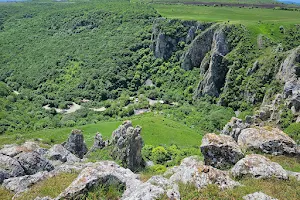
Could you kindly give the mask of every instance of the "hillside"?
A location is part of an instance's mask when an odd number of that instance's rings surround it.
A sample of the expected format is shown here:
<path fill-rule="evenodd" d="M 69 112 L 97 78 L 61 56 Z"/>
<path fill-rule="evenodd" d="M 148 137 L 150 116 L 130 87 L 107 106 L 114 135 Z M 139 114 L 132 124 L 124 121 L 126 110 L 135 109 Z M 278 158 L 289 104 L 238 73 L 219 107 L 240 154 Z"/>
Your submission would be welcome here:
<path fill-rule="evenodd" d="M 300 199 L 300 180 L 300 84 L 299 80 L 300 54 L 300 9 L 273 1 L 247 0 L 243 1 L 227 0 L 216 1 L 227 5 L 209 5 L 215 1 L 207 0 L 205 5 L 198 5 L 201 0 L 163 1 L 134 0 L 54 1 L 35 0 L 30 2 L 0 3 L 0 199 L 123 199 L 132 200 L 177 199 L 272 199 Z"/>

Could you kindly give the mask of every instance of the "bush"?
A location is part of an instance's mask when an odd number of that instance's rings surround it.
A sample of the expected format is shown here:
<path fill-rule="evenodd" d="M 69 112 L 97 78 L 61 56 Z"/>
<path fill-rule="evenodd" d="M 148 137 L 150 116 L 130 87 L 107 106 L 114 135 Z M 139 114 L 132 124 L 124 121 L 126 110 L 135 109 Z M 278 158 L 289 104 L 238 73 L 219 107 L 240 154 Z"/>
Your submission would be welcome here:
<path fill-rule="evenodd" d="M 150 167 L 149 166 L 149 171 L 155 174 L 161 174 L 165 172 L 166 171 L 166 167 L 164 165 L 156 164 L 158 165 L 154 165 Z"/>
<path fill-rule="evenodd" d="M 298 143 L 296 144 L 300 144 L 300 123 L 293 123 L 289 125 L 284 131 L 286 133 L 293 139 Z"/>
<path fill-rule="evenodd" d="M 151 160 L 157 164 L 162 164 L 171 158 L 169 157 L 168 153 L 164 147 L 160 146 L 157 147 L 152 150 L 151 159 Z"/>
<path fill-rule="evenodd" d="M 151 159 L 152 151 L 154 147 L 151 145 L 145 145 L 142 149 L 142 155 L 145 160 L 150 160 Z"/>

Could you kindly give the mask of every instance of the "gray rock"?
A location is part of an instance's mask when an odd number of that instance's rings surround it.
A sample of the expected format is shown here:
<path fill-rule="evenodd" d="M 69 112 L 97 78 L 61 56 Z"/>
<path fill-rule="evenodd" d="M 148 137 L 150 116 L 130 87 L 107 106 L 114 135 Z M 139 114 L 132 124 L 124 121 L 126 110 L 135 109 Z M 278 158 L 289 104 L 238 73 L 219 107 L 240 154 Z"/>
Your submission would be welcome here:
<path fill-rule="evenodd" d="M 162 176 L 152 176 L 147 182 L 152 184 L 153 185 L 158 186 L 162 188 L 166 191 L 167 191 L 167 195 L 170 200 L 180 200 L 180 195 L 179 188 L 177 184 L 173 182 L 168 179 L 167 179 Z"/>
<path fill-rule="evenodd" d="M 88 151 L 86 144 L 85 144 L 83 135 L 81 131 L 79 130 L 72 130 L 72 131 L 69 137 L 67 142 L 63 145 L 66 149 L 75 155 L 80 158 L 84 158 L 83 157 Z"/>
<path fill-rule="evenodd" d="M 207 44 L 207 45 L 211 46 L 210 59 L 209 65 L 207 71 L 205 72 L 203 80 L 199 82 L 198 86 L 195 92 L 195 97 L 199 97 L 205 95 L 205 94 L 218 97 L 220 93 L 221 88 L 224 86 L 226 74 L 228 70 L 227 64 L 228 65 L 227 61 L 224 57 L 229 53 L 229 46 L 227 43 L 225 32 L 228 27 L 224 26 L 223 26 L 214 31 L 212 39 L 211 44 Z M 204 57 L 200 60 L 202 61 Z"/>
<path fill-rule="evenodd" d="M 43 171 L 50 171 L 54 169 L 53 165 L 47 159 L 42 157 L 41 155 L 36 152 L 27 152 L 29 153 L 23 152 L 15 157 L 22 167 L 27 175 L 32 175 L 38 172 Z"/>
<path fill-rule="evenodd" d="M 92 148 L 94 150 L 98 149 L 102 149 L 106 146 L 106 142 L 103 140 L 102 135 L 102 134 L 98 132 L 97 134 L 96 132 L 96 135 L 94 139 L 94 144 Z"/>
<path fill-rule="evenodd" d="M 231 170 L 232 175 L 235 177 L 241 177 L 249 175 L 255 178 L 270 178 L 274 177 L 280 179 L 284 179 L 284 180 L 288 179 L 288 173 L 277 163 L 271 161 L 267 158 L 261 155 L 251 154 L 253 155 L 248 155 L 235 164 L 235 165 Z"/>
<path fill-rule="evenodd" d="M 218 27 L 218 25 L 213 25 L 213 26 L 203 32 L 194 39 L 190 45 L 188 51 L 183 55 L 182 59 L 182 63 L 181 67 L 186 70 L 190 70 L 194 68 L 195 67 L 199 67 L 202 61 L 208 52 L 211 50 L 212 46 L 214 32 Z"/>
<path fill-rule="evenodd" d="M 14 157 L 19 154 L 23 152 L 30 152 L 35 151 L 41 154 L 42 154 L 47 151 L 46 150 L 42 148 L 36 143 L 31 141 L 28 141 L 21 145 L 12 144 L 10 145 L 4 145 L 4 147 L 0 150 L 0 154 L 3 154 L 12 157 Z"/>
<path fill-rule="evenodd" d="M 94 186 L 101 184 L 107 186 L 111 184 L 117 184 L 126 187 L 126 189 L 137 187 L 137 186 L 142 183 L 138 180 L 138 176 L 136 175 L 128 169 L 123 168 L 111 161 L 102 161 L 104 162 L 93 163 L 83 169 L 76 179 L 72 182 L 70 186 L 57 197 L 57 199 L 75 199 L 83 195 L 90 189 Z"/>
<path fill-rule="evenodd" d="M 54 200 L 50 197 L 46 196 L 47 197 L 37 197 L 33 200 Z"/>
<path fill-rule="evenodd" d="M 167 176 L 171 176 L 170 181 L 179 183 L 188 184 L 192 184 L 196 187 L 200 189 L 205 187 L 210 184 L 215 184 L 221 189 L 227 189 L 232 188 L 236 186 L 240 186 L 240 184 L 230 178 L 227 172 L 219 170 L 210 166 L 205 165 L 195 157 L 189 157 L 182 160 L 181 165 L 171 168 L 163 175 Z"/>
<path fill-rule="evenodd" d="M 62 162 L 70 162 L 68 163 L 80 162 L 80 159 L 73 154 L 61 145 L 59 144 L 57 144 L 50 148 L 46 155 L 50 160 L 58 160 Z"/>
<path fill-rule="evenodd" d="M 4 180 L 3 185 L 6 189 L 11 191 L 15 193 L 19 193 L 23 192 L 33 185 L 40 181 L 41 181 L 49 177 L 49 173 L 47 172 L 39 172 L 33 175 L 27 175 L 19 177 L 11 178 Z"/>
<path fill-rule="evenodd" d="M 244 200 L 278 200 L 276 199 L 271 197 L 261 192 L 254 192 L 256 193 L 249 194 L 243 197 Z"/>
<path fill-rule="evenodd" d="M 204 160 L 206 165 L 210 165 L 217 168 L 228 168 L 233 165 L 237 162 L 242 158 L 244 157 L 244 155 L 239 147 L 232 137 L 226 135 L 220 134 L 222 135 L 218 135 L 211 133 L 205 135 L 202 140 L 202 143 L 200 148 L 202 153 L 204 157 Z"/>
<path fill-rule="evenodd" d="M 144 161 L 142 157 L 141 152 L 143 146 L 143 142 L 142 138 L 140 134 L 141 132 L 141 128 L 137 126 L 136 128 L 133 127 L 131 122 L 129 121 L 125 121 L 119 128 L 112 133 L 112 143 L 113 147 L 112 156 L 116 159 L 118 159 L 122 161 L 123 166 L 130 169 L 134 171 L 138 170 L 144 167 Z"/>
<path fill-rule="evenodd" d="M 25 175 L 25 171 L 24 170 L 20 164 L 17 160 L 8 156 L 0 154 L 0 185 L 3 181 L 3 180 L 11 177 L 15 177 Z"/>
<path fill-rule="evenodd" d="M 256 72 L 259 68 L 260 67 L 260 63 L 257 61 L 255 61 L 252 67 L 253 68 L 248 69 L 247 74 L 245 75 L 249 76 Z"/>
<path fill-rule="evenodd" d="M 298 153 L 297 150 L 297 146 L 295 141 L 293 140 L 286 134 L 280 130 L 276 128 L 266 127 L 258 127 L 254 128 L 249 128 L 242 130 L 242 131 L 238 138 L 238 144 L 242 149 L 247 150 L 257 150 L 261 151 L 265 153 L 277 155 L 295 155 Z"/>
<path fill-rule="evenodd" d="M 300 172 L 297 172 L 287 171 L 288 175 L 296 178 L 297 181 L 300 181 Z"/>
<path fill-rule="evenodd" d="M 242 123 L 244 122 L 242 120 L 235 117 L 232 117 L 230 121 L 226 124 L 221 132 L 223 134 L 228 135 L 234 138 L 235 141 L 239 140 L 238 139 L 239 134 L 240 136 L 241 131 L 245 129 L 250 127 L 250 124 L 246 123 Z"/>

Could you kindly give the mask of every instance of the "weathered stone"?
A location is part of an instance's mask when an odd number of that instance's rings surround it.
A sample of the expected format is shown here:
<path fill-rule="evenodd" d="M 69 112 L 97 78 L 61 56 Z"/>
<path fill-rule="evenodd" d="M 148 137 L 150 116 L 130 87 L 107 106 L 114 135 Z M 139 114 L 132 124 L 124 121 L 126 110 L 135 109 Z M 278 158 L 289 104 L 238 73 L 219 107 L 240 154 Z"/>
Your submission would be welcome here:
<path fill-rule="evenodd" d="M 205 135 L 202 140 L 202 143 L 200 148 L 202 153 L 204 157 L 204 160 L 206 165 L 210 165 L 217 168 L 227 168 L 239 161 L 240 159 L 244 157 L 243 153 L 242 152 L 237 144 L 233 139 L 232 137 L 223 134 L 219 135 L 214 134 L 210 133 Z"/>
<path fill-rule="evenodd" d="M 101 149 L 105 147 L 106 145 L 106 143 L 103 139 L 101 133 L 97 132 L 99 133 L 96 133 L 96 135 L 94 139 L 94 143 L 92 149 L 92 150 Z"/>
<path fill-rule="evenodd" d="M 182 63 L 181 67 L 186 70 L 190 70 L 194 68 L 195 67 L 199 67 L 202 61 L 208 52 L 211 51 L 214 32 L 218 26 L 219 25 L 213 25 L 212 27 L 206 30 L 196 37 L 192 42 L 189 47 L 189 48 L 182 58 Z"/>
<path fill-rule="evenodd" d="M 0 154 L 0 185 L 3 181 L 3 180 L 11 177 L 15 177 L 25 175 L 24 169 L 22 167 L 18 161 L 13 158 L 10 157 L 5 155 Z"/>
<path fill-rule="evenodd" d="M 47 159 L 42 157 L 41 155 L 36 152 L 27 152 L 29 153 L 23 152 L 15 157 L 18 161 L 24 170 L 27 175 L 31 175 L 41 171 L 50 171 L 54 169 L 53 165 Z"/>
<path fill-rule="evenodd" d="M 300 172 L 297 172 L 287 171 L 288 175 L 296 178 L 297 181 L 300 181 Z"/>
<path fill-rule="evenodd" d="M 243 197 L 244 200 L 278 200 L 276 199 L 271 197 L 261 192 L 254 192 L 256 193 L 249 194 Z"/>
<path fill-rule="evenodd" d="M 30 152 L 35 151 L 41 154 L 46 151 L 45 149 L 38 147 L 40 146 L 36 143 L 31 141 L 28 141 L 21 145 L 11 144 L 13 145 L 4 145 L 4 147 L 0 150 L 0 154 L 3 154 L 12 157 L 14 157 L 19 154 L 23 152 Z"/>
<path fill-rule="evenodd" d="M 128 188 L 133 187 L 137 187 L 141 183 L 138 179 L 138 175 L 136 175 L 128 169 L 123 168 L 111 161 L 104 161 L 102 162 L 94 163 L 87 167 L 83 169 L 77 178 L 73 181 L 69 187 L 58 196 L 58 199 L 75 199 L 80 196 L 85 194 L 85 193 L 94 186 L 100 185 L 98 184 L 109 186 L 107 185 L 116 184 Z"/>
<path fill-rule="evenodd" d="M 228 135 L 234 138 L 235 141 L 239 140 L 238 139 L 239 134 L 240 136 L 241 131 L 245 129 L 250 127 L 250 124 L 246 123 L 242 123 L 244 122 L 242 120 L 235 117 L 232 117 L 230 121 L 226 124 L 221 132 L 223 134 Z"/>
<path fill-rule="evenodd" d="M 215 184 L 221 189 L 226 189 L 241 185 L 239 183 L 235 181 L 230 178 L 227 172 L 219 170 L 210 166 L 208 166 L 204 165 L 201 161 L 198 161 L 197 157 L 190 157 L 183 159 L 183 160 L 179 166 L 174 167 L 170 169 L 163 175 L 168 176 L 170 176 L 171 174 L 170 181 L 175 182 L 181 182 L 185 184 L 192 184 L 196 186 L 194 187 L 200 188 L 198 189 L 203 188 L 210 184 Z"/>
<path fill-rule="evenodd" d="M 49 151 L 48 151 L 46 156 L 51 160 L 58 160 L 62 162 L 74 163 L 75 162 L 80 162 L 80 159 L 73 154 L 61 145 L 60 144 L 56 144 L 58 145 L 54 145 L 51 149 L 50 147 Z"/>
<path fill-rule="evenodd" d="M 63 145 L 66 149 L 75 155 L 80 158 L 84 158 L 83 157 L 88 151 L 86 144 L 85 144 L 83 135 L 81 131 L 79 130 L 72 130 L 72 131 L 69 137 L 67 142 Z"/>
<path fill-rule="evenodd" d="M 236 177 L 240 177 L 249 175 L 255 178 L 270 178 L 274 177 L 280 179 L 288 179 L 288 173 L 277 163 L 273 162 L 269 159 L 261 155 L 251 154 L 253 155 L 248 155 L 235 164 L 235 165 L 231 170 L 233 176 Z"/>
<path fill-rule="evenodd" d="M 48 178 L 49 174 L 50 173 L 43 171 L 45 172 L 39 172 L 33 175 L 27 175 L 19 177 L 11 178 L 4 180 L 3 185 L 6 189 L 11 191 L 15 193 L 19 193 L 23 192 L 33 185 L 40 181 L 44 180 L 44 179 Z"/>
<path fill-rule="evenodd" d="M 123 166 L 132 170 L 133 171 L 135 171 L 144 167 L 144 161 L 142 157 L 141 152 L 143 146 L 143 142 L 142 138 L 140 134 L 141 130 L 141 128 L 137 126 L 136 128 L 133 127 L 131 122 L 129 121 L 125 121 L 119 128 L 112 133 L 112 143 L 113 147 L 112 156 L 116 159 L 118 159 L 122 161 Z"/>
<path fill-rule="evenodd" d="M 228 65 L 227 61 L 225 57 L 229 52 L 229 46 L 227 43 L 225 32 L 228 27 L 224 26 L 222 26 L 214 31 L 212 39 L 211 44 L 207 44 L 212 47 L 211 48 L 210 56 L 210 60 L 208 68 L 205 73 L 204 76 L 203 80 L 199 82 L 198 86 L 195 92 L 195 97 L 199 97 L 208 94 L 206 95 L 214 96 L 218 97 L 220 93 L 221 88 L 224 86 L 226 74 L 228 70 L 227 64 Z M 203 61 L 204 57 L 201 59 L 201 63 Z"/>
<path fill-rule="evenodd" d="M 179 188 L 177 184 L 173 182 L 168 179 L 167 179 L 162 176 L 152 176 L 147 182 L 152 184 L 153 185 L 158 186 L 164 189 L 164 190 L 168 192 L 166 193 L 169 199 L 170 200 L 180 200 L 180 195 Z"/>
<path fill-rule="evenodd" d="M 242 131 L 238 138 L 238 144 L 242 149 L 249 150 L 259 150 L 265 153 L 267 153 L 277 155 L 284 155 L 282 154 L 291 155 L 295 155 L 298 153 L 297 150 L 297 146 L 295 141 L 293 140 L 286 134 L 280 130 L 276 128 L 266 127 L 257 127 L 255 128 L 249 128 L 242 130 Z"/>

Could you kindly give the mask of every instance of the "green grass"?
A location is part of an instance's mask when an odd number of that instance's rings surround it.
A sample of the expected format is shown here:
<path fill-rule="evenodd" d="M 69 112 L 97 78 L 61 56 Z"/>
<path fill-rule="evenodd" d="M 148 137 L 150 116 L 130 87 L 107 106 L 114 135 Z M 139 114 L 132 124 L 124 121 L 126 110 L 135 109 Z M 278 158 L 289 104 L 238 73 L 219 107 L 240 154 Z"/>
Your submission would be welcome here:
<path fill-rule="evenodd" d="M 300 159 L 296 157 L 277 156 L 267 155 L 265 153 L 265 156 L 269 158 L 271 161 L 279 163 L 285 170 L 287 170 L 295 172 L 300 172 Z"/>
<path fill-rule="evenodd" d="M 279 28 L 281 25 L 286 26 L 291 26 L 295 24 L 299 24 L 300 15 L 300 11 L 295 11 L 275 10 L 271 9 L 255 8 L 251 9 L 249 8 L 227 7 L 208 7 L 204 6 L 182 5 L 153 4 L 153 7 L 164 17 L 175 19 L 190 20 L 195 20 L 209 22 L 229 22 L 233 24 L 242 24 L 246 26 L 251 32 L 255 38 L 258 34 L 263 34 L 275 40 L 279 40 L 283 37 L 281 36 Z"/>
<path fill-rule="evenodd" d="M 63 173 L 43 181 L 35 185 L 26 192 L 21 195 L 17 200 L 27 200 L 34 199 L 39 196 L 40 197 L 48 196 L 54 198 L 58 196 L 63 190 L 67 188 L 78 175 L 77 173 Z"/>
<path fill-rule="evenodd" d="M 11 200 L 13 196 L 13 194 L 9 191 L 2 187 L 0 187 L 0 194 L 1 200 Z"/>
<path fill-rule="evenodd" d="M 226 3 L 230 3 L 247 4 L 276 4 L 280 3 L 275 1 L 276 0 L 131 0 L 131 2 L 138 2 L 153 3 L 160 2 L 160 3 L 164 2 L 169 3 L 176 3 L 193 2 L 211 2 Z"/>
<path fill-rule="evenodd" d="M 175 144 L 182 148 L 187 147 L 199 146 L 201 144 L 202 134 L 194 129 L 192 129 L 183 124 L 174 121 L 163 117 L 159 115 L 156 116 L 152 114 L 131 118 L 134 126 L 139 125 L 142 127 L 142 136 L 144 140 L 145 144 L 156 146 L 161 145 L 168 145 Z M 120 125 L 122 124 L 122 121 L 106 121 L 97 124 L 93 124 L 82 126 L 70 128 L 66 128 L 50 129 L 15 135 L 17 134 L 6 134 L 0 136 L 0 146 L 5 144 L 20 143 L 30 139 L 42 139 L 44 143 L 55 144 L 64 142 L 68 137 L 72 129 L 79 129 L 83 131 L 84 137 L 86 142 L 89 147 L 92 146 L 96 132 L 102 133 L 103 137 L 107 139 L 111 137 L 112 132 Z"/>
<path fill-rule="evenodd" d="M 268 195 L 281 200 L 298 200 L 300 197 L 300 182 L 293 178 L 289 180 L 267 179 L 268 180 L 260 179 L 246 178 L 238 181 L 244 186 L 237 187 L 233 189 L 227 190 L 219 190 L 216 185 L 209 185 L 206 189 L 197 190 L 194 186 L 188 185 L 180 185 L 181 200 L 211 199 L 218 200 L 238 200 L 236 199 L 242 200 L 242 197 L 248 194 L 261 191 Z M 162 199 L 167 199 L 166 197 Z"/>

